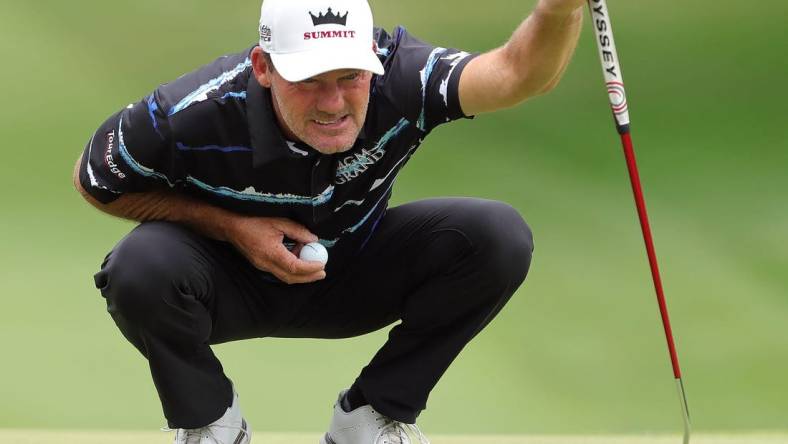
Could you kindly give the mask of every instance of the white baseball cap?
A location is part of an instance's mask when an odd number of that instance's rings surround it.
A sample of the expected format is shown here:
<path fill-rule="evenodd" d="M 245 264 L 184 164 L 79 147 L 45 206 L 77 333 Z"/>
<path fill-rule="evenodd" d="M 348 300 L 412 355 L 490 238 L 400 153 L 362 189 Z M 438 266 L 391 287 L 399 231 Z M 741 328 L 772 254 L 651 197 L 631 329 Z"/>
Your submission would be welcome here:
<path fill-rule="evenodd" d="M 276 69 L 282 77 L 291 82 L 297 82 L 329 71 L 341 69 L 357 69 L 369 71 L 379 75 L 384 74 L 384 69 L 373 49 L 373 16 L 367 0 L 264 0 L 261 8 L 260 31 L 260 45 L 263 50 L 270 54 Z"/>

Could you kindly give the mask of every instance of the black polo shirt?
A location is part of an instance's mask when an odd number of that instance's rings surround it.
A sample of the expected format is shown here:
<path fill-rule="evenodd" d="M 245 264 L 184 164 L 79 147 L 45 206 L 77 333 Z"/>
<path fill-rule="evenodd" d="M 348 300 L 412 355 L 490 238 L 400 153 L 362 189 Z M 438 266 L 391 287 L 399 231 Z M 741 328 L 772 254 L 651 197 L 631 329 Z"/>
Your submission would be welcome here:
<path fill-rule="evenodd" d="M 460 73 L 474 56 L 459 50 L 434 47 L 413 37 L 399 26 L 392 35 L 376 28 L 377 53 L 387 71 L 384 76 L 373 76 L 367 119 L 351 151 L 326 156 L 305 145 L 285 140 L 275 117 L 269 90 L 260 86 L 253 75 L 250 57 L 252 48 L 219 59 L 156 89 L 151 95 L 110 117 L 95 133 L 86 147 L 79 178 L 85 190 L 104 204 L 127 192 L 140 192 L 169 187 L 237 213 L 288 218 L 307 226 L 330 250 L 333 264 L 363 247 L 386 210 L 396 176 L 432 129 L 440 124 L 464 117 L 459 103 L 458 88 Z"/>

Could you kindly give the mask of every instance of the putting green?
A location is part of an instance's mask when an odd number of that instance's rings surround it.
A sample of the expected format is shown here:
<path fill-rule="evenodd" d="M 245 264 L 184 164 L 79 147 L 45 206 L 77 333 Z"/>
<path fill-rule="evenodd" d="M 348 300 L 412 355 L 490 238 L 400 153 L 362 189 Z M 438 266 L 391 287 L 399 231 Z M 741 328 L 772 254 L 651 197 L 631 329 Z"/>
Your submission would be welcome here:
<path fill-rule="evenodd" d="M 678 401 L 624 162 L 612 122 L 587 13 L 583 35 L 564 79 L 555 91 L 515 108 L 442 127 L 431 133 L 398 178 L 391 205 L 437 196 L 468 196 L 500 200 L 515 206 L 534 229 L 536 249 L 527 281 L 494 321 L 466 347 L 432 392 L 420 423 L 434 442 L 514 442 L 498 438 L 436 439 L 439 434 L 550 434 L 566 436 L 678 433 L 681 423 Z M 32 442 L 81 443 L 172 442 L 155 428 L 163 422 L 161 405 L 146 360 L 120 334 L 92 280 L 106 254 L 134 225 L 98 214 L 71 186 L 72 167 L 95 129 L 113 112 L 148 95 L 154 87 L 227 53 L 250 46 L 255 39 L 261 0 L 1 1 L 0 49 L 6 68 L 1 70 L 0 147 L 0 346 L 3 362 L 0 386 L 0 429 L 146 430 L 152 435 L 35 433 L 0 434 L 0 444 Z M 740 0 L 691 1 L 679 0 L 645 1 L 608 0 L 630 100 L 638 159 L 694 423 L 699 431 L 787 431 L 788 315 L 788 232 L 786 123 L 788 74 L 787 0 L 760 0 L 745 8 Z M 213 348 L 240 393 L 243 411 L 257 431 L 314 433 L 304 437 L 256 436 L 254 443 L 316 443 L 314 436 L 329 421 L 336 392 L 350 384 L 387 338 L 388 328 L 367 336 L 339 341 L 269 338 L 224 344 Z M 376 23 L 391 31 L 397 23 L 432 44 L 477 52 L 502 44 L 538 0 L 372 1 Z M 786 438 L 720 438 L 715 442 L 788 442 Z M 643 439 L 598 439 L 594 443 L 649 442 Z M 558 442 L 524 437 L 517 443 Z M 561 442 L 591 442 L 577 438 L 561 438 Z"/>
<path fill-rule="evenodd" d="M 159 432 L 95 432 L 61 431 L 9 430 L 0 430 L 0 443 L 5 444 L 137 444 L 142 443 L 163 444 L 172 442 L 172 433 Z M 591 437 L 575 436 L 542 436 L 468 435 L 462 436 L 438 435 L 430 437 L 433 444 L 678 444 L 682 440 L 677 436 L 595 436 Z M 699 435 L 690 441 L 694 444 L 788 444 L 788 434 L 750 434 L 748 435 Z M 254 442 L 261 444 L 314 444 L 318 442 L 319 436 L 315 434 L 275 434 L 255 433 Z"/>

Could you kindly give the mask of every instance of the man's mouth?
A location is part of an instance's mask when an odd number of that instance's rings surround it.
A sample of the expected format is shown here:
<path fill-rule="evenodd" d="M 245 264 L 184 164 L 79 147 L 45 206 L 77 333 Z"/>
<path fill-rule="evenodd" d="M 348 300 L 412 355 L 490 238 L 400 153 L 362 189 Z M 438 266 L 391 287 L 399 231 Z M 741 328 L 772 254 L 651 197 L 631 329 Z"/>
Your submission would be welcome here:
<path fill-rule="evenodd" d="M 312 119 L 312 122 L 323 128 L 330 129 L 335 129 L 340 128 L 347 123 L 350 119 L 350 115 L 346 115 L 332 120 Z"/>

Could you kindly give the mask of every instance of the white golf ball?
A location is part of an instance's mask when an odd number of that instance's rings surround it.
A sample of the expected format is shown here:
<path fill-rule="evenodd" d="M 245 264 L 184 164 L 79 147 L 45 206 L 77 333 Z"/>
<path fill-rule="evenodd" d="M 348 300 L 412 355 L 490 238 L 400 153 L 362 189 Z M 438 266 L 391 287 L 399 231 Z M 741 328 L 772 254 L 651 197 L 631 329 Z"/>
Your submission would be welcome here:
<path fill-rule="evenodd" d="M 321 244 L 317 242 L 313 242 L 305 245 L 301 250 L 299 258 L 306 261 L 320 262 L 324 264 L 328 262 L 328 253 L 325 247 Z"/>

